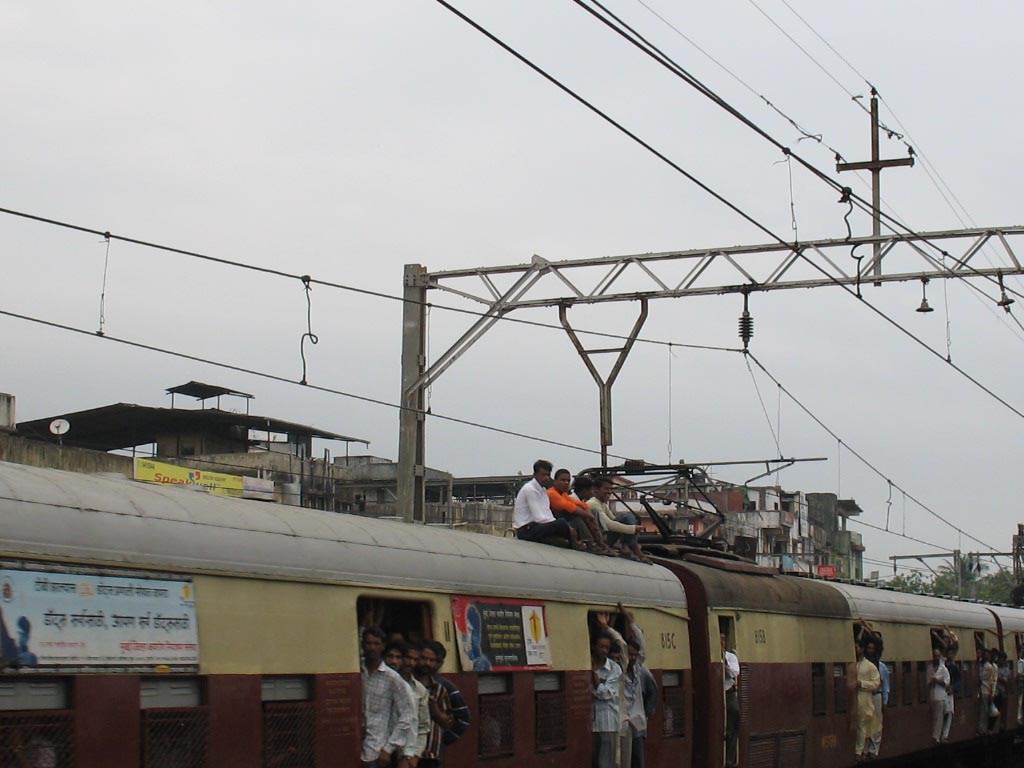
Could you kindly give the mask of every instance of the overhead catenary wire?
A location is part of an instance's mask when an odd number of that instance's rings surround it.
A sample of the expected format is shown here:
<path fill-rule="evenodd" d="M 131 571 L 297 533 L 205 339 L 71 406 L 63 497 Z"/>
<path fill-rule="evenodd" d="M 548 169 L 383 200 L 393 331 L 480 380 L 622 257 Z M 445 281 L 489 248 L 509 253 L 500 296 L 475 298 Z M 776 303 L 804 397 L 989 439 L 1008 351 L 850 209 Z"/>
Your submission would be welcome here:
<path fill-rule="evenodd" d="M 93 331 L 8 310 L 0 309 L 0 315 L 47 327 L 139 349 L 166 355 L 243 374 L 278 382 L 293 385 L 366 403 L 398 410 L 421 412 L 416 409 L 365 395 L 299 381 L 277 374 L 182 352 L 159 346 L 108 335 L 99 336 Z M 540 443 L 601 456 L 601 449 L 581 446 L 453 416 L 435 413 L 423 415 L 439 420 Z M 610 457 L 626 461 L 628 457 L 608 453 Z"/>
<path fill-rule="evenodd" d="M 9 208 L 0 207 L 0 213 L 11 216 L 83 233 L 101 235 L 109 240 L 114 240 L 163 252 L 171 253 L 225 266 L 354 293 L 387 300 L 418 305 L 475 317 L 495 317 L 495 313 L 475 310 L 413 299 L 398 295 L 354 285 L 293 273 L 270 267 L 260 266 L 196 251 L 128 236 Z M 739 352 L 738 348 L 726 347 L 638 337 L 635 342 L 664 346 L 711 351 Z M 498 320 L 565 332 L 562 326 L 540 321 L 497 315 Z M 578 334 L 628 341 L 630 337 L 625 335 L 592 330 L 576 329 Z"/>
<path fill-rule="evenodd" d="M 834 284 L 856 298 L 875 314 L 941 360 L 945 361 L 945 356 L 904 326 L 855 292 L 806 255 L 798 243 L 790 243 L 757 220 L 639 136 L 513 48 L 477 22 L 444 0 L 434 0 L 440 5 L 596 115 L 635 142 L 758 229 L 771 237 L 775 242 L 792 249 L 795 255 L 806 262 Z M 703 92 L 708 90 L 678 67 L 642 46 L 580 0 L 571 0 L 617 31 L 654 58 Z M 1024 413 L 956 364 L 946 360 L 948 365 L 1019 417 L 1024 419 Z M 709 92 L 710 97 L 773 143 L 781 147 L 777 141 L 714 94 Z M 800 163 L 833 185 L 839 184 L 794 153 L 794 156 Z M 595 4 L 603 8 L 600 3 L 594 0 Z M 954 258 L 957 263 L 964 263 Z"/>
<path fill-rule="evenodd" d="M 897 132 L 885 126 L 879 126 L 893 137 L 897 137 L 907 148 L 913 146 L 915 156 L 920 158 L 926 175 L 946 204 L 964 227 L 969 221 L 972 226 L 977 226 L 966 208 L 930 159 L 920 143 L 913 138 L 907 128 L 872 80 L 865 75 L 802 15 L 786 0 L 779 0 L 804 26 L 860 79 L 869 87 L 889 113 L 902 133 Z M 965 216 L 960 215 L 950 198 L 955 201 Z M 775 26 L 792 41 L 791 37 L 776 24 Z M 991 265 L 991 260 L 983 249 L 984 255 Z M 763 15 L 768 15 L 759 8 Z"/>
<path fill-rule="evenodd" d="M 851 446 L 814 413 L 792 392 L 781 383 L 754 354 L 748 352 L 746 356 L 750 358 L 765 375 L 772 380 L 789 399 L 829 435 L 844 447 L 865 466 L 890 485 L 903 493 L 905 498 L 909 499 L 938 520 L 962 535 L 994 551 L 991 545 L 981 540 L 958 526 L 912 495 Z M 895 533 L 884 528 L 879 530 Z"/>
<path fill-rule="evenodd" d="M 838 159 L 843 159 L 843 155 L 839 150 L 825 142 L 822 134 L 813 132 L 805 128 L 792 117 L 780 108 L 771 100 L 748 83 L 731 69 L 723 63 L 681 30 L 668 19 L 643 0 L 634 0 L 676 34 L 715 64 L 734 80 L 764 103 L 793 127 L 802 136 L 798 141 L 805 139 L 813 141 L 824 146 Z"/>
<path fill-rule="evenodd" d="M 808 139 L 824 146 L 833 154 L 837 162 L 845 159 L 841 151 L 824 141 L 822 133 L 815 134 L 802 127 L 795 119 L 777 107 L 775 103 L 748 83 L 736 73 L 647 3 L 643 0 L 634 0 L 678 36 L 711 61 L 729 76 L 788 122 L 801 136 L 797 141 Z M 978 226 L 915 140 L 915 154 L 923 160 L 922 167 L 962 226 Z M 1002 315 L 993 308 L 990 297 L 970 281 L 964 280 L 965 286 L 982 295 L 973 297 L 983 304 L 990 313 L 1019 340 L 1024 342 L 1024 336 L 1010 325 Z M 862 75 L 801 16 L 784 1 L 780 0 L 818 37 L 862 79 L 871 87 L 870 81 Z M 880 92 L 878 97 L 892 115 L 894 120 L 909 141 L 913 141 L 908 131 Z M 968 218 L 966 222 L 936 181 L 936 175 Z M 894 218 L 903 218 L 884 198 L 881 204 L 886 207 Z M 1023 332 L 1024 324 L 1011 311 L 1008 318 Z M 853 174 L 862 185 L 869 187 L 869 183 L 858 170 Z M 988 254 L 987 246 L 982 252 L 991 266 L 995 266 Z M 894 228 L 885 221 L 886 228 L 895 233 Z M 904 145 L 910 146 L 907 140 Z"/>
<path fill-rule="evenodd" d="M 785 155 L 793 158 L 803 167 L 842 195 L 843 200 L 851 201 L 864 212 L 872 213 L 874 209 L 872 204 L 795 152 L 730 104 L 651 42 L 598 0 L 588 0 L 606 15 L 599 13 L 584 0 L 570 0 L 624 39 L 730 114 L 778 149 Z M 879 209 L 879 217 L 887 221 L 886 226 L 894 232 L 902 231 L 918 238 L 937 253 L 951 258 L 956 265 L 994 284 L 995 279 L 978 271 L 966 262 L 953 256 L 894 217 Z M 453 10 L 508 50 L 513 50 L 467 17 Z M 950 276 L 966 280 L 966 276 L 949 271 Z M 558 83 L 559 87 L 571 93 L 566 87 Z M 443 0 L 436 1 L 450 8 Z M 798 244 L 793 244 L 794 251 L 798 251 Z M 523 57 L 513 52 L 518 57 L 525 61 Z M 1024 298 L 1024 294 L 1013 293 Z M 546 78 L 555 80 L 545 73 Z"/>

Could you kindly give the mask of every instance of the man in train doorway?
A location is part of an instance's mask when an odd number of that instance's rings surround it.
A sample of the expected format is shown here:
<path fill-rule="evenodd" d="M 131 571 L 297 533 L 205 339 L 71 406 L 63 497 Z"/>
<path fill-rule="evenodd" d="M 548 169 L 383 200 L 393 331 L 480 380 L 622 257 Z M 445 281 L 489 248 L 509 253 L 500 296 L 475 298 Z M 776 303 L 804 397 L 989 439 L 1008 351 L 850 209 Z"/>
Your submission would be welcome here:
<path fill-rule="evenodd" d="M 415 739 L 416 705 L 410 689 L 398 672 L 383 662 L 386 634 L 378 627 L 365 627 L 362 638 L 363 662 L 361 672 L 362 678 L 364 735 L 361 756 L 361 768 L 388 768 L 392 763 L 392 755 L 400 755 L 401 748 Z"/>
<path fill-rule="evenodd" d="M 735 768 L 738 764 L 738 748 L 740 713 L 740 706 L 738 692 L 738 683 L 740 672 L 740 667 L 737 655 L 727 649 L 727 636 L 722 632 L 720 636 L 722 653 L 724 690 L 726 707 L 726 730 L 725 734 L 726 748 L 726 768 Z"/>
<path fill-rule="evenodd" d="M 877 667 L 865 657 L 865 647 L 859 642 L 855 642 L 856 661 L 855 668 L 855 676 L 850 687 L 856 691 L 856 703 L 854 711 L 856 730 L 855 754 L 858 762 L 869 759 L 866 749 L 867 741 L 874 736 L 880 724 L 876 717 L 873 694 L 881 688 L 881 678 Z"/>
<path fill-rule="evenodd" d="M 609 657 L 612 645 L 612 638 L 606 631 L 600 631 L 591 642 L 592 680 L 594 703 L 592 723 L 593 741 L 592 768 L 616 768 L 618 753 L 618 737 L 620 729 L 620 689 L 622 674 L 621 667 Z"/>
<path fill-rule="evenodd" d="M 874 693 L 872 697 L 877 721 L 877 729 L 873 736 L 869 739 L 866 748 L 867 755 L 872 759 L 876 759 L 879 755 L 882 738 L 884 708 L 887 704 L 890 693 L 890 674 L 886 665 L 881 659 L 881 640 L 870 638 L 865 641 L 865 657 L 876 666 L 879 672 L 881 683 L 880 689 Z"/>

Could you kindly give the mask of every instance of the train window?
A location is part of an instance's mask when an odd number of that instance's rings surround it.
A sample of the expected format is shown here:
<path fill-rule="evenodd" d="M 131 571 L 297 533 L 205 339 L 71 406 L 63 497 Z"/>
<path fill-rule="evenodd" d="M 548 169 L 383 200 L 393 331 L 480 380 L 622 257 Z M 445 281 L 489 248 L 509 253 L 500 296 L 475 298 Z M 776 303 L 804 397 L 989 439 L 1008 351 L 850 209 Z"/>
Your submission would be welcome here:
<path fill-rule="evenodd" d="M 976 678 L 973 669 L 973 662 L 966 660 L 961 663 L 961 698 L 974 698 L 975 694 L 975 682 Z"/>
<path fill-rule="evenodd" d="M 534 675 L 535 724 L 536 752 L 566 750 L 568 738 L 568 727 L 567 706 L 562 673 L 539 673 Z"/>
<path fill-rule="evenodd" d="M 975 657 L 977 658 L 980 653 L 986 649 L 985 640 L 983 631 L 977 631 L 974 633 L 975 647 Z"/>
<path fill-rule="evenodd" d="M 917 668 L 917 679 L 918 703 L 928 703 L 928 685 L 927 662 L 919 661 L 916 666 Z"/>
<path fill-rule="evenodd" d="M 685 671 L 664 671 L 662 675 L 662 695 L 664 707 L 663 724 L 663 737 L 684 737 L 686 732 L 685 689 L 684 683 Z"/>
<path fill-rule="evenodd" d="M 163 678 L 142 679 L 140 686 L 140 705 L 141 709 L 166 708 L 194 708 L 202 705 L 202 692 L 199 679 L 194 677 L 163 677 Z"/>
<path fill-rule="evenodd" d="M 834 711 L 837 713 L 845 713 L 847 710 L 847 703 L 848 693 L 846 679 L 847 672 L 845 663 L 833 663 L 832 668 L 834 703 Z"/>
<path fill-rule="evenodd" d="M 263 764 L 267 766 L 310 766 L 314 764 L 315 722 L 315 709 L 311 697 L 310 679 L 302 676 L 266 676 L 261 681 L 263 708 L 262 728 L 263 746 Z"/>
<path fill-rule="evenodd" d="M 71 766 L 73 761 L 73 742 L 74 730 L 73 713 L 66 710 L 68 703 L 68 683 L 61 679 L 40 679 L 34 680 L 0 681 L 0 710 L 4 713 L 0 723 L 0 766 Z"/>
<path fill-rule="evenodd" d="M 814 663 L 811 665 L 812 679 L 812 714 L 816 716 L 827 714 L 827 689 L 826 666 L 824 663 Z"/>
<path fill-rule="evenodd" d="M 303 701 L 311 698 L 310 678 L 302 676 L 264 676 L 261 681 L 261 697 L 263 702 L 274 701 Z"/>
<path fill-rule="evenodd" d="M 360 597 L 357 602 L 358 623 L 360 627 L 376 626 L 382 629 L 388 638 L 399 636 L 405 640 L 420 642 L 432 638 L 431 629 L 431 615 L 430 606 L 427 602 L 386 599 L 374 597 Z"/>
<path fill-rule="evenodd" d="M 507 757 L 514 754 L 515 715 L 511 675 L 492 675 L 478 676 L 478 707 L 479 715 L 478 744 L 478 757 L 483 758 Z"/>
<path fill-rule="evenodd" d="M 902 686 L 901 691 L 902 705 L 911 705 L 914 703 L 913 692 L 914 688 L 913 679 L 913 666 L 911 661 L 903 661 L 901 667 L 901 680 Z"/>
<path fill-rule="evenodd" d="M 42 679 L 38 680 L 16 680 L 0 681 L 0 711 L 39 710 L 62 710 L 68 707 L 69 694 L 67 681 L 62 679 Z"/>
<path fill-rule="evenodd" d="M 142 768 L 154 768 L 158 766 L 173 765 L 201 766 L 206 764 L 208 721 L 206 708 L 202 706 L 203 690 L 199 679 L 186 677 L 142 679 L 140 688 L 142 760 Z"/>
<path fill-rule="evenodd" d="M 897 683 L 897 666 L 893 663 L 881 662 L 885 664 L 889 672 L 890 682 L 890 689 L 888 701 L 885 706 L 888 707 L 895 707 L 898 703 L 898 696 L 896 695 Z"/>

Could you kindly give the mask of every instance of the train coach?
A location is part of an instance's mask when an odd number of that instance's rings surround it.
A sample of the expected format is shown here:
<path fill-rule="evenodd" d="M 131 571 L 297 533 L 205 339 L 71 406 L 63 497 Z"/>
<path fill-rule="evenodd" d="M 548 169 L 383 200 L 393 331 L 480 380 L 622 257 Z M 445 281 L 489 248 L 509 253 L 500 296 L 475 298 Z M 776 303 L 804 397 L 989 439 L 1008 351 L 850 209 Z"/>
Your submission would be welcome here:
<path fill-rule="evenodd" d="M 1013 657 L 1024 641 L 1024 611 L 782 575 L 722 553 L 650 541 L 655 566 L 487 536 L 214 496 L 195 491 L 0 463 L 0 628 L 4 666 L 0 681 L 0 767 L 5 768 L 254 768 L 346 768 L 357 765 L 361 732 L 358 627 L 374 624 L 409 638 L 439 640 L 449 652 L 442 672 L 462 690 L 473 713 L 472 726 L 445 755 L 446 767 L 588 766 L 590 762 L 591 682 L 588 634 L 598 615 L 626 608 L 645 632 L 648 665 L 659 684 L 659 707 L 648 729 L 647 765 L 657 768 L 718 768 L 724 764 L 725 712 L 719 637 L 725 634 L 741 660 L 739 766 L 755 768 L 841 768 L 855 763 L 848 686 L 856 635 L 866 628 L 884 639 L 884 659 L 894 671 L 880 759 L 896 766 L 915 758 L 940 766 L 948 754 L 1005 755 L 1017 731 L 1016 682 L 1011 678 L 999 735 L 977 738 L 977 647 L 998 647 Z M 957 638 L 964 682 L 949 745 L 931 745 L 926 675 L 933 641 Z"/>
<path fill-rule="evenodd" d="M 698 706 L 695 715 L 694 765 L 724 765 L 725 711 L 719 638 L 722 634 L 741 660 L 739 765 L 751 768 L 788 768 L 792 766 L 849 766 L 855 764 L 854 700 L 847 681 L 854 679 L 855 641 L 869 633 L 878 639 L 891 674 L 891 693 L 883 714 L 884 728 L 878 762 L 890 765 L 981 765 L 983 759 L 1000 766 L 1021 763 L 1013 745 L 1021 727 L 1018 718 L 1019 684 L 1012 672 L 1006 680 L 1006 704 L 992 732 L 979 737 L 978 652 L 995 647 L 1018 659 L 1024 644 L 1024 610 L 900 592 L 861 585 L 782 575 L 750 563 L 691 553 L 659 561 L 679 576 L 687 591 L 695 692 L 707 706 Z M 933 647 L 954 645 L 963 683 L 954 703 L 954 715 L 947 744 L 936 745 L 932 741 L 928 678 Z"/>
<path fill-rule="evenodd" d="M 685 591 L 677 578 L 663 568 L 486 536 L 218 497 L 200 492 L 0 463 L 0 594 L 6 667 L 0 681 L 0 763 L 4 768 L 299 767 L 357 766 L 361 733 L 358 627 L 372 622 L 406 637 L 438 639 L 449 652 L 442 673 L 459 685 L 473 712 L 473 725 L 446 754 L 446 766 L 582 766 L 590 764 L 591 681 L 588 630 L 595 614 L 626 605 L 649 636 L 648 664 L 660 686 L 662 702 L 649 730 L 648 764 L 660 768 L 690 765 L 693 710 Z"/>

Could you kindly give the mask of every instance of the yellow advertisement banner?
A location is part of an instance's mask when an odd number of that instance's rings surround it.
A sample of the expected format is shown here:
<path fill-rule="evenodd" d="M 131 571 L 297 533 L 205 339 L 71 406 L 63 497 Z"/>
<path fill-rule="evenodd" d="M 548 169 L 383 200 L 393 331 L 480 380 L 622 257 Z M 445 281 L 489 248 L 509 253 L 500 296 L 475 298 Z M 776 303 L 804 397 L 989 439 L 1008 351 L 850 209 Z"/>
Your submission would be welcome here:
<path fill-rule="evenodd" d="M 210 493 L 235 497 L 243 497 L 244 477 L 217 472 L 178 466 L 146 459 L 135 458 L 135 480 L 159 484 L 200 486 Z"/>

